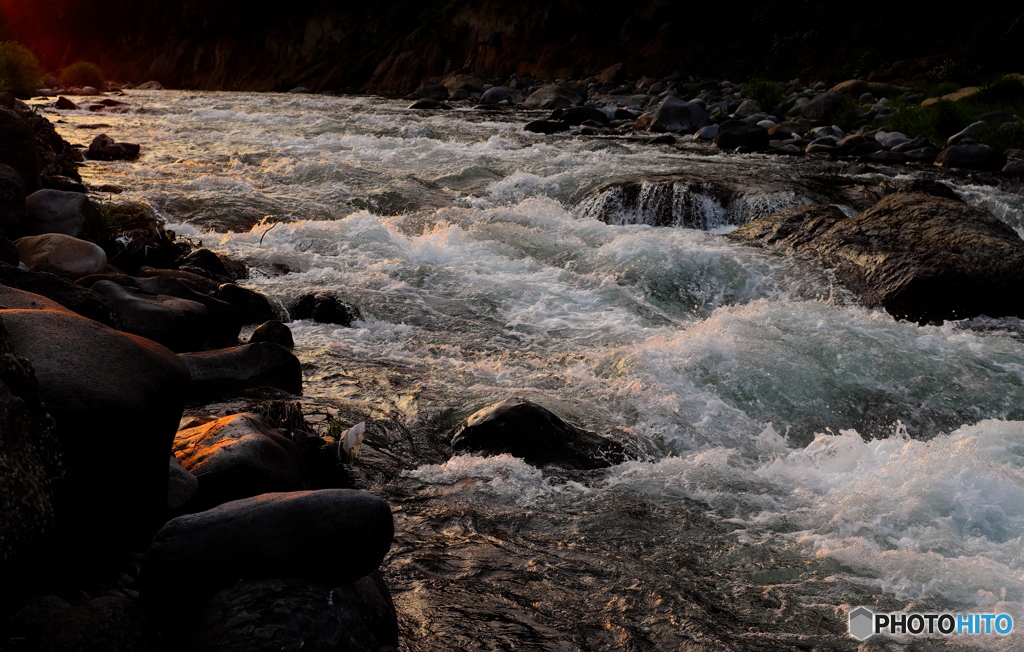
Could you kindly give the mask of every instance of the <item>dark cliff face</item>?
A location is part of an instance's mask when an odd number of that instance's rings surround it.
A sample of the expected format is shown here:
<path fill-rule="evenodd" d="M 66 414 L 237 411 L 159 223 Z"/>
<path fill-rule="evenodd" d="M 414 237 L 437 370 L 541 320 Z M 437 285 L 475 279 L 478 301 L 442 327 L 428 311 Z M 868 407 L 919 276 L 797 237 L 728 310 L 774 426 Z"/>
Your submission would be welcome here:
<path fill-rule="evenodd" d="M 936 10 L 904 5 L 861 10 L 822 0 L 763 1 L 756 9 L 655 0 L 629 4 L 607 0 L 488 0 L 470 3 L 463 0 L 433 0 L 362 3 L 310 0 L 229 2 L 225 0 L 105 0 L 7 0 L 0 8 L 2 37 L 19 39 L 37 52 L 46 67 L 56 69 L 80 58 L 98 62 L 113 79 L 141 82 L 152 78 L 175 87 L 218 89 L 284 90 L 301 84 L 319 90 L 344 88 L 386 94 L 407 94 L 425 80 L 439 80 L 447 74 L 464 71 L 499 80 L 514 72 L 547 78 L 587 76 L 620 62 L 628 76 L 682 74 L 783 77 L 802 74 L 841 76 L 856 66 L 944 52 L 967 66 L 1006 71 L 1022 64 L 1022 54 L 1015 44 L 1024 32 L 1021 10 L 996 10 L 964 20 L 947 21 Z"/>

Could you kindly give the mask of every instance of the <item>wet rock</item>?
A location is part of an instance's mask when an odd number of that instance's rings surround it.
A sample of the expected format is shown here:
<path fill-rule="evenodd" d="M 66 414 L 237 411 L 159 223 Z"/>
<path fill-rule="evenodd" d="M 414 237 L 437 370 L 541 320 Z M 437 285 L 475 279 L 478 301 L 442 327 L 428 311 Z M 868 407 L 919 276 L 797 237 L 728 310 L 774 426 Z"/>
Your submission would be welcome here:
<path fill-rule="evenodd" d="M 184 468 L 199 479 L 199 491 L 195 508 L 204 509 L 230 501 L 266 493 L 308 489 L 308 479 L 301 453 L 294 443 L 269 426 L 260 416 L 250 413 L 238 413 L 205 424 L 179 431 L 174 438 L 173 452 Z"/>
<path fill-rule="evenodd" d="M 189 381 L 188 370 L 172 352 L 150 340 L 113 330 L 76 314 L 47 310 L 2 310 L 0 315 L 7 327 L 15 351 L 30 361 L 35 370 L 41 395 L 56 424 L 58 438 L 63 449 L 67 477 L 57 500 L 57 524 L 63 534 L 54 541 L 60 550 L 49 557 L 54 570 L 65 566 L 64 573 L 89 571 L 106 559 L 150 537 L 164 509 L 167 493 L 167 459 L 182 411 Z"/>
<path fill-rule="evenodd" d="M 49 273 L 24 270 L 14 267 L 0 265 L 0 285 L 43 296 L 52 301 L 77 314 L 119 330 L 124 330 L 126 326 L 124 319 L 115 305 L 103 296 L 71 281 Z"/>
<path fill-rule="evenodd" d="M 845 97 L 842 93 L 834 92 L 828 92 L 817 95 L 802 107 L 801 111 L 801 115 L 809 120 L 826 121 L 830 120 L 843 108 Z"/>
<path fill-rule="evenodd" d="M 740 121 L 730 120 L 721 124 L 718 134 L 713 141 L 715 146 L 721 149 L 729 151 L 738 148 L 745 148 L 751 151 L 762 151 L 768 149 L 770 138 L 767 131 L 755 125 L 750 125 Z"/>
<path fill-rule="evenodd" d="M 427 98 L 422 98 L 409 105 L 408 109 L 423 110 L 451 110 L 452 107 L 438 100 Z"/>
<path fill-rule="evenodd" d="M 56 495 L 64 475 L 61 446 L 56 436 L 55 425 L 48 412 L 31 363 L 17 353 L 2 320 L 0 320 L 0 440 L 0 521 L 3 525 L 0 541 L 0 577 L 6 577 L 5 590 L 10 598 L 16 595 L 7 571 L 16 571 L 21 564 L 15 561 L 54 528 Z"/>
<path fill-rule="evenodd" d="M 693 134 L 693 140 L 704 140 L 713 141 L 717 136 L 719 132 L 719 125 L 713 124 L 701 128 Z"/>
<path fill-rule="evenodd" d="M 0 107 L 0 162 L 12 168 L 21 177 L 26 192 L 30 193 L 34 192 L 40 188 L 39 176 L 40 172 L 36 149 L 36 140 L 32 130 L 26 122 L 14 111 L 4 107 Z"/>
<path fill-rule="evenodd" d="M 88 601 L 62 613 L 44 626 L 32 637 L 33 649 L 40 652 L 137 652 L 154 648 L 156 641 L 151 638 L 148 627 L 148 622 L 135 600 L 120 596 L 103 596 Z"/>
<path fill-rule="evenodd" d="M 556 84 L 550 84 L 541 87 L 528 96 L 524 101 L 523 105 L 528 108 L 544 108 L 548 109 L 561 108 L 582 104 L 584 100 L 580 95 L 561 86 Z"/>
<path fill-rule="evenodd" d="M 459 454 L 475 454 L 496 455 L 505 453 L 518 457 L 535 466 L 551 465 L 576 469 L 593 469 L 607 467 L 624 461 L 623 449 L 618 443 L 595 434 L 571 426 L 545 408 L 525 400 L 508 399 L 472 414 L 456 432 L 452 439 L 453 450 Z"/>
<path fill-rule="evenodd" d="M 398 646 L 397 617 L 387 588 L 378 572 L 344 586 L 332 589 L 320 584 L 294 579 L 245 580 L 213 596 L 203 609 L 196 647 L 200 651 L 219 652 L 256 652 L 301 649 L 305 652 L 359 652 Z"/>
<path fill-rule="evenodd" d="M 17 250 L 20 261 L 32 271 L 48 272 L 60 276 L 74 279 L 84 276 L 103 272 L 107 266 L 107 258 L 103 249 L 92 243 L 62 233 L 49 233 L 41 235 L 21 237 L 13 243 Z"/>
<path fill-rule="evenodd" d="M 217 276 L 228 277 L 228 272 L 223 261 L 216 253 L 207 248 L 201 248 L 193 251 L 182 259 L 181 265 L 198 268 L 209 272 Z"/>
<path fill-rule="evenodd" d="M 570 130 L 570 124 L 560 121 L 540 120 L 536 120 L 528 123 L 522 128 L 525 131 L 550 135 L 556 133 Z"/>
<path fill-rule="evenodd" d="M 258 324 L 275 319 L 276 314 L 267 297 L 253 290 L 239 286 L 233 283 L 227 283 L 219 286 L 214 294 L 217 299 L 231 305 L 237 310 L 243 324 Z"/>
<path fill-rule="evenodd" d="M 227 393 L 235 393 L 247 389 L 263 386 L 269 386 L 298 395 L 302 392 L 302 370 L 298 359 L 287 348 L 268 342 L 260 342 L 211 351 L 184 354 L 180 356 L 191 372 L 192 377 L 191 396 L 196 399 L 211 398 Z"/>
<path fill-rule="evenodd" d="M 136 87 L 139 90 L 163 90 L 166 88 L 158 81 L 152 80 L 141 84 Z"/>
<path fill-rule="evenodd" d="M 290 349 L 294 348 L 294 341 L 291 331 L 288 326 L 275 319 L 276 320 L 270 320 L 262 324 L 255 330 L 250 338 L 250 343 L 263 342 L 270 342 L 284 347 Z"/>
<path fill-rule="evenodd" d="M 548 120 L 559 120 L 573 126 L 579 126 L 591 120 L 601 126 L 606 126 L 610 121 L 610 117 L 607 113 L 596 107 L 588 106 L 578 106 L 565 109 L 556 109 L 555 113 Z"/>
<path fill-rule="evenodd" d="M 91 289 L 111 301 L 118 309 L 124 318 L 127 331 L 160 343 L 176 352 L 198 351 L 236 344 L 242 321 L 235 310 L 226 303 L 223 308 L 205 304 L 215 301 L 182 287 L 176 294 L 189 293 L 193 296 L 184 297 L 150 291 L 138 286 L 127 286 L 106 280 L 93 283 Z M 178 282 L 174 279 L 145 279 L 154 280 Z"/>
<path fill-rule="evenodd" d="M 118 143 L 112 138 L 104 134 L 99 134 L 94 139 L 84 154 L 85 158 L 89 160 L 112 161 L 117 160 L 134 160 L 139 157 L 141 149 L 140 145 L 131 143 Z"/>
<path fill-rule="evenodd" d="M 394 533 L 391 510 L 386 502 L 367 493 L 345 489 L 266 494 L 226 503 L 207 511 L 175 518 L 161 528 L 148 551 L 140 576 L 140 591 L 155 614 L 169 616 L 200 604 L 215 593 L 229 587 L 240 579 L 298 578 L 333 586 L 345 585 L 369 574 L 378 568 L 390 547 Z"/>
<path fill-rule="evenodd" d="M 26 198 L 26 210 L 27 214 L 26 229 L 29 235 L 39 235 L 49 233 L 60 233 L 77 237 L 90 230 L 98 229 L 101 225 L 101 217 L 99 211 L 86 195 L 80 193 L 49 189 L 44 189 L 33 193 Z"/>
<path fill-rule="evenodd" d="M 512 98 L 507 88 L 501 86 L 497 86 L 491 88 L 484 92 L 480 99 L 481 104 L 490 105 L 495 105 L 503 102 L 512 103 Z"/>
<path fill-rule="evenodd" d="M 708 125 L 710 121 L 707 111 L 699 104 L 695 102 L 687 102 L 672 96 L 665 98 L 654 113 L 649 127 L 649 131 L 663 131 L 677 133 L 692 133 Z"/>
<path fill-rule="evenodd" d="M 895 317 L 923 323 L 968 318 L 983 314 L 993 317 L 1024 315 L 1024 301 L 1015 289 L 1024 271 L 1024 243 L 1014 230 L 984 210 L 948 198 L 913 193 L 888 195 L 864 213 L 848 218 L 834 206 L 799 207 L 756 219 L 731 233 L 728 237 L 760 245 L 790 248 L 810 253 L 836 269 L 838 280 L 860 296 L 865 305 L 882 307 Z"/>
<path fill-rule="evenodd" d="M 25 187 L 23 180 L 14 169 L 0 162 L 0 227 L 8 237 L 20 237 L 23 233 L 26 216 Z"/>
<path fill-rule="evenodd" d="M 61 110 L 77 110 L 77 105 L 72 101 L 62 96 L 57 99 L 54 105 L 56 109 Z"/>
<path fill-rule="evenodd" d="M 1006 163 L 1006 157 L 988 146 L 983 144 L 972 144 L 962 143 L 947 147 L 939 153 L 935 160 L 934 165 L 938 166 L 988 171 L 1000 171 Z"/>
<path fill-rule="evenodd" d="M 888 179 L 882 181 L 880 185 L 880 192 L 882 196 L 900 193 L 914 193 L 925 194 L 957 201 L 962 201 L 961 197 L 949 186 L 939 181 L 924 179 Z"/>
<path fill-rule="evenodd" d="M 138 275 L 142 277 L 158 278 L 156 277 L 173 278 L 178 279 L 193 289 L 204 294 L 211 295 L 215 293 L 222 283 L 192 272 L 180 270 L 159 269 L 151 268 L 144 268 L 139 270 Z"/>
<path fill-rule="evenodd" d="M 311 319 L 320 323 L 329 323 L 350 327 L 354 321 L 363 318 L 356 307 L 344 302 L 337 296 L 328 292 L 312 292 L 302 294 L 288 309 L 293 319 Z"/>
<path fill-rule="evenodd" d="M 172 454 L 169 459 L 168 472 L 168 483 L 167 508 L 173 512 L 178 510 L 191 501 L 199 491 L 199 482 L 197 477 L 183 467 L 176 457 Z"/>

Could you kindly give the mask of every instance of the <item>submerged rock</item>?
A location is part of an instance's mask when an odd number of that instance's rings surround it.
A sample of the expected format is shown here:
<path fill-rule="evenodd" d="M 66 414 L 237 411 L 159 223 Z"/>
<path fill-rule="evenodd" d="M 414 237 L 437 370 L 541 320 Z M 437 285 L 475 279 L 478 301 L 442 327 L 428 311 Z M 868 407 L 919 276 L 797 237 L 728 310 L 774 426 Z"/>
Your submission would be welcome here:
<path fill-rule="evenodd" d="M 89 160 L 114 161 L 115 160 L 134 160 L 138 158 L 140 154 L 141 148 L 139 144 L 129 143 L 118 143 L 112 138 L 104 134 L 96 136 L 84 154 L 85 158 Z"/>
<path fill-rule="evenodd" d="M 311 319 L 317 322 L 336 324 L 348 327 L 352 325 L 353 321 L 362 318 L 358 308 L 341 300 L 337 295 L 329 292 L 309 292 L 303 294 L 290 306 L 289 311 L 293 319 Z"/>
<path fill-rule="evenodd" d="M 1013 229 L 982 209 L 971 207 L 958 200 L 915 193 L 889 194 L 870 209 L 854 217 L 847 217 L 835 206 L 804 206 L 761 217 L 729 234 L 731 238 L 759 245 L 790 248 L 811 253 L 837 270 L 837 278 L 868 306 L 881 306 L 895 317 L 924 323 L 978 316 L 1024 316 L 1024 302 L 1019 291 L 1020 278 L 1024 278 L 1024 243 Z"/>
<path fill-rule="evenodd" d="M 510 454 L 536 466 L 552 465 L 576 469 L 593 469 L 606 467 L 625 461 L 622 446 L 616 442 L 570 425 L 545 408 L 525 400 L 509 399 L 478 411 L 467 419 L 452 438 L 453 450 L 459 454 L 478 453 L 487 455 Z"/>

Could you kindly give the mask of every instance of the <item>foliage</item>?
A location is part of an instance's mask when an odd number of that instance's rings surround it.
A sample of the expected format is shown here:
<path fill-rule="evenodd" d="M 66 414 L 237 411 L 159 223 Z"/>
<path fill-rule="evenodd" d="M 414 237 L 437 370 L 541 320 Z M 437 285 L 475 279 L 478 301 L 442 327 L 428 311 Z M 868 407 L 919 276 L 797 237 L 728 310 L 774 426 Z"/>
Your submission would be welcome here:
<path fill-rule="evenodd" d="M 747 98 L 755 100 L 766 111 L 772 111 L 773 108 L 785 102 L 786 98 L 785 89 L 780 83 L 762 79 L 756 79 L 747 83 L 744 88 L 744 92 Z"/>
<path fill-rule="evenodd" d="M 98 66 L 90 62 L 82 61 L 78 61 L 65 68 L 62 72 L 59 79 L 64 88 L 92 86 L 102 92 L 106 90 L 106 84 L 104 74 Z"/>
<path fill-rule="evenodd" d="M 42 70 L 38 61 L 33 53 L 19 43 L 12 41 L 0 42 L 0 92 L 12 92 L 19 95 L 32 95 L 40 85 L 42 75 Z"/>
<path fill-rule="evenodd" d="M 858 104 L 848 96 L 844 96 L 843 102 L 841 106 L 831 118 L 832 124 L 838 126 L 845 132 L 850 132 L 856 129 L 859 125 L 863 124 L 861 110 Z"/>
<path fill-rule="evenodd" d="M 957 102 L 942 100 L 925 107 L 901 99 L 896 101 L 893 112 L 889 117 L 880 121 L 880 126 L 902 132 L 911 137 L 924 136 L 941 147 L 949 137 L 957 133 L 976 121 L 984 114 L 1001 112 L 1014 116 L 1019 120 L 1024 116 L 1024 83 L 1018 77 L 1008 76 L 996 80 L 985 86 L 977 93 Z M 1024 128 L 1000 128 L 1000 119 L 984 126 L 977 139 L 998 151 L 1024 147 Z"/>

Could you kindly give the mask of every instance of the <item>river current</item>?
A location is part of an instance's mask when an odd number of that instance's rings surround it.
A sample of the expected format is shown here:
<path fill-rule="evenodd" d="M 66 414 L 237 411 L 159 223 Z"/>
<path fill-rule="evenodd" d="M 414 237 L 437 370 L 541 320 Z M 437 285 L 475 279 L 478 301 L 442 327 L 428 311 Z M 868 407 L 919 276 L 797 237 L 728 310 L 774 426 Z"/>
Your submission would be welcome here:
<path fill-rule="evenodd" d="M 177 234 L 247 262 L 254 270 L 246 283 L 283 307 L 305 290 L 331 289 L 359 307 L 363 317 L 352 329 L 303 321 L 291 324 L 305 375 L 304 401 L 310 411 L 368 424 L 368 439 L 357 477 L 395 505 L 396 543 L 384 569 L 400 615 L 404 649 L 639 650 L 858 649 L 845 630 L 850 607 L 1011 613 L 1024 629 L 1024 332 L 1018 319 L 919 326 L 861 306 L 816 262 L 730 242 L 721 233 L 755 216 L 807 202 L 838 201 L 850 215 L 860 210 L 847 191 L 885 178 L 879 173 L 857 174 L 840 163 L 717 153 L 701 144 L 651 145 L 638 138 L 550 137 L 521 131 L 526 115 L 477 111 L 415 112 L 396 100 L 308 95 L 130 91 L 125 112 L 46 111 L 67 140 L 87 144 L 98 131 L 144 148 L 137 162 L 89 163 L 82 170 L 87 183 L 123 186 L 115 200 L 147 201 Z M 572 422 L 625 443 L 632 460 L 602 472 L 541 472 L 514 458 L 449 457 L 444 439 L 465 415 L 508 396 L 528 397 Z M 663 202 L 701 227 L 651 226 L 653 200 L 624 201 L 616 182 L 661 179 L 687 177 Z M 1024 227 L 1024 198 L 1014 190 L 971 183 L 945 180 L 970 203 L 983 206 L 1016 228 Z M 1020 650 L 1022 632 L 1006 637 L 959 637 L 957 645 Z M 740 188 L 726 199 L 691 182 L 696 178 Z"/>

